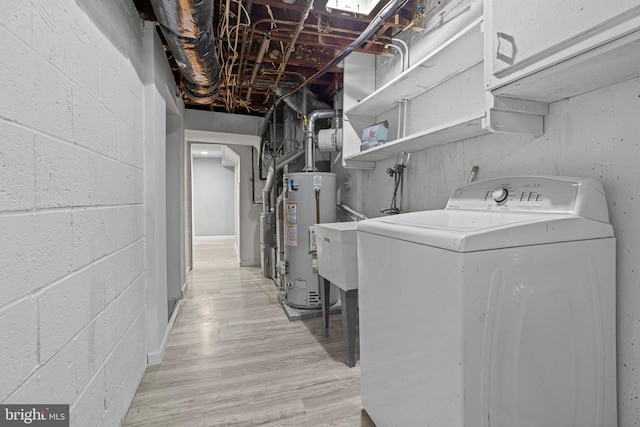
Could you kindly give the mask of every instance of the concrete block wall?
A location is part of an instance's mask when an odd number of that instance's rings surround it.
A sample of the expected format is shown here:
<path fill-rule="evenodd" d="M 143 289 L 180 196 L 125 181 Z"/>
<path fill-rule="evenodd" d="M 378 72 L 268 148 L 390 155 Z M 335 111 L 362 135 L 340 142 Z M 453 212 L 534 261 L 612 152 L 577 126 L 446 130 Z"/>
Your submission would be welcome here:
<path fill-rule="evenodd" d="M 144 216 L 142 119 L 143 107 L 142 24 L 130 0 L 6 0 L 0 20 L 0 41 L 5 48 L 5 60 L 0 62 L 0 190 L 0 386 L 0 403 L 67 403 L 71 405 L 71 426 L 119 426 L 146 368 Z"/>

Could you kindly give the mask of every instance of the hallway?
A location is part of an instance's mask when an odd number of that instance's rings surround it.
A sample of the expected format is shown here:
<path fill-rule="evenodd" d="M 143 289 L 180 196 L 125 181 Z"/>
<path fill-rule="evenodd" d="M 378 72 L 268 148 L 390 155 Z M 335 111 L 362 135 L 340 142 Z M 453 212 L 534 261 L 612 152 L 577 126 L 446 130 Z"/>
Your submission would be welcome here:
<path fill-rule="evenodd" d="M 366 415 L 361 415 L 359 365 L 351 369 L 346 366 L 340 314 L 331 315 L 331 337 L 322 337 L 321 318 L 289 322 L 277 300 L 278 292 L 272 281 L 263 277 L 258 268 L 239 268 L 232 240 L 195 240 L 194 245 L 194 267 L 189 278 L 189 288 L 170 336 L 163 364 L 148 368 L 140 385 L 123 426 L 254 426 L 258 425 L 281 426 L 374 426 Z"/>

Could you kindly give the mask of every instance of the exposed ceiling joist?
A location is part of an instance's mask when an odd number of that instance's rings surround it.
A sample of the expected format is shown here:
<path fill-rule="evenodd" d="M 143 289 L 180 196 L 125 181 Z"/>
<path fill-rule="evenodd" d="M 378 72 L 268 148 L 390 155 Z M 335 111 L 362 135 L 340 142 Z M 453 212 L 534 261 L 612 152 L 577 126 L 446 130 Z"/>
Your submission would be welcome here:
<path fill-rule="evenodd" d="M 304 15 L 306 0 L 299 0 L 289 3 L 279 0 L 212 0 L 214 5 L 213 31 L 221 67 L 220 74 L 220 95 L 208 105 L 199 105 L 184 97 L 186 107 L 259 115 L 265 114 L 272 100 L 272 93 L 278 81 L 291 86 L 314 75 L 317 71 L 333 61 L 337 54 L 359 37 L 385 3 L 384 1 L 368 16 L 326 9 L 327 0 L 315 0 L 308 16 Z M 391 42 L 394 33 L 408 29 L 420 29 L 416 22 L 417 0 L 409 0 L 408 4 L 391 18 L 356 51 L 379 55 L 391 54 L 384 46 Z M 331 104 L 335 95 L 342 87 L 342 69 L 335 67 L 308 86 L 323 102 Z M 158 21 L 148 0 L 133 0 L 143 20 Z M 167 57 L 179 88 L 184 89 L 179 67 L 165 40 L 161 35 L 167 53 Z M 259 57 L 259 51 L 264 42 L 265 34 L 271 40 L 263 48 L 263 56 Z"/>

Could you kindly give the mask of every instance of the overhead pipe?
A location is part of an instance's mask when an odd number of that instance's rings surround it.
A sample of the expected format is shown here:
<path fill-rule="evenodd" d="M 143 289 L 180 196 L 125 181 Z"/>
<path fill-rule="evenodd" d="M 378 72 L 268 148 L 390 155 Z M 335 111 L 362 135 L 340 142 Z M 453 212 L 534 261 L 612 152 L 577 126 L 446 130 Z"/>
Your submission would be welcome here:
<path fill-rule="evenodd" d="M 258 72 L 263 60 L 265 52 L 266 52 L 269 46 L 271 38 L 271 34 L 265 34 L 257 56 L 249 83 L 249 86 L 247 91 L 246 100 L 250 100 L 253 88 L 254 83 Z"/>
<path fill-rule="evenodd" d="M 341 110 L 317 110 L 308 115 L 307 125 L 305 133 L 306 145 L 305 149 L 306 159 L 306 163 L 303 169 L 304 171 L 309 172 L 314 170 L 313 144 L 314 134 L 314 126 L 317 119 L 340 117 Z"/>
<path fill-rule="evenodd" d="M 243 77 L 248 60 L 247 43 L 247 39 L 252 40 L 256 32 L 264 35 L 271 34 L 273 42 L 273 35 L 280 31 L 290 33 L 291 29 L 281 28 L 271 28 L 267 31 L 257 30 L 257 26 L 263 24 L 287 26 L 297 26 L 299 22 L 267 18 L 258 20 L 253 23 L 249 32 L 245 31 L 243 37 L 240 60 L 240 65 L 238 75 Z M 313 25 L 305 24 L 301 33 L 332 38 L 339 38 L 356 37 L 362 33 L 360 31 L 338 28 L 331 28 L 331 33 L 321 33 L 317 31 L 306 31 L 305 28 L 313 29 L 317 28 Z M 380 45 L 393 39 L 389 36 L 379 36 L 374 43 Z M 234 86 L 234 92 L 241 86 Z M 275 73 L 279 73 L 278 69 Z M 285 70 L 285 74 L 288 72 Z"/>
<path fill-rule="evenodd" d="M 304 82 L 303 85 L 307 85 L 316 79 L 324 75 L 345 58 L 358 47 L 365 42 L 379 30 L 387 19 L 396 14 L 409 0 L 390 0 L 380 11 L 357 39 L 347 46 L 330 62 Z M 289 93 L 291 94 L 300 89 L 300 86 Z"/>
<path fill-rule="evenodd" d="M 406 42 L 399 38 L 394 38 L 394 41 L 398 43 L 404 47 L 405 51 L 404 59 L 406 62 L 406 66 L 405 64 L 404 69 L 408 69 L 410 66 L 410 55 L 409 48 Z"/>
<path fill-rule="evenodd" d="M 312 24 L 303 24 L 300 34 L 307 34 L 315 36 L 320 36 L 332 38 L 347 38 L 352 35 L 354 39 L 362 34 L 361 31 L 330 27 L 330 33 L 324 33 L 316 30 L 316 25 Z M 267 24 L 271 25 L 276 24 L 282 26 L 297 26 L 299 22 L 284 20 L 266 18 L 254 22 L 249 33 L 249 38 L 252 39 L 255 33 L 259 33 L 266 34 L 267 32 L 273 34 L 280 32 L 291 32 L 291 30 L 284 28 L 271 28 L 267 31 L 260 30 L 256 29 L 258 25 Z M 392 36 L 380 35 L 372 43 L 376 45 L 382 45 L 393 40 Z"/>
<path fill-rule="evenodd" d="M 278 99 L 275 103 L 271 105 L 270 109 L 275 109 L 283 100 L 292 95 L 318 78 L 325 74 L 341 61 L 345 59 L 351 52 L 361 45 L 376 33 L 382 26 L 386 20 L 397 13 L 409 0 L 390 0 L 373 19 L 358 38 L 346 47 L 331 61 L 320 70 L 308 79 L 301 83 L 300 85 Z M 263 135 L 266 128 L 266 119 L 261 129 L 259 135 Z M 268 116 L 270 112 L 265 115 Z"/>
<path fill-rule="evenodd" d="M 294 49 L 298 38 L 304 26 L 304 22 L 305 22 L 313 6 L 313 0 L 307 0 L 307 4 L 302 12 L 300 20 L 292 36 L 291 40 L 283 57 L 283 59 L 279 69 L 279 72 L 274 83 L 274 87 L 277 87 L 279 83 L 283 73 L 285 69 L 290 56 Z"/>
<path fill-rule="evenodd" d="M 217 55 L 212 31 L 213 15 L 213 2 L 200 0 L 151 0 L 151 4 L 158 21 L 159 25 L 175 59 L 184 82 L 184 90 L 189 99 L 200 104 L 213 104 L 217 97 L 220 89 L 220 66 Z"/>
<path fill-rule="evenodd" d="M 427 15 L 434 11 L 438 7 L 441 5 L 442 1 L 437 1 L 431 8 L 427 9 L 423 7 L 419 7 L 420 13 L 410 21 L 411 22 L 394 35 L 394 37 L 397 37 L 404 32 L 408 30 L 414 26 L 416 22 L 422 19 Z"/>

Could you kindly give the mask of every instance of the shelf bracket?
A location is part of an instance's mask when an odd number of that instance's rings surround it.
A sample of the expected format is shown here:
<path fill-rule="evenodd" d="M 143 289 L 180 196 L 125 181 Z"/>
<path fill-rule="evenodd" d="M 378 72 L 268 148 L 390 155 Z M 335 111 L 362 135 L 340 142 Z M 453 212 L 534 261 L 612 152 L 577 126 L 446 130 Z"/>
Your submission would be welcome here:
<path fill-rule="evenodd" d="M 544 117 L 549 113 L 549 107 L 547 103 L 514 98 L 495 96 L 488 91 L 486 92 L 487 108 L 487 113 L 484 124 L 485 128 L 494 133 L 526 134 L 537 136 L 544 134 Z"/>
<path fill-rule="evenodd" d="M 371 170 L 375 169 L 376 162 L 367 161 L 363 161 L 349 160 L 348 159 L 344 161 L 343 162 L 343 167 L 346 169 L 362 169 Z"/>

